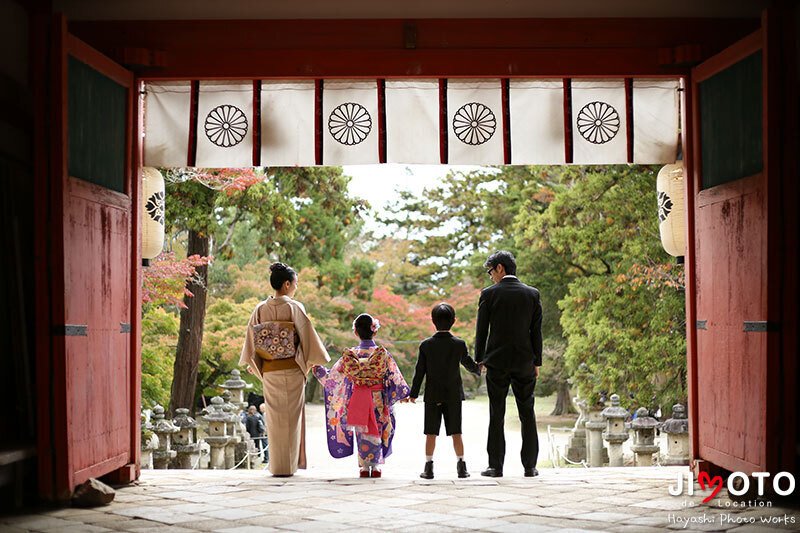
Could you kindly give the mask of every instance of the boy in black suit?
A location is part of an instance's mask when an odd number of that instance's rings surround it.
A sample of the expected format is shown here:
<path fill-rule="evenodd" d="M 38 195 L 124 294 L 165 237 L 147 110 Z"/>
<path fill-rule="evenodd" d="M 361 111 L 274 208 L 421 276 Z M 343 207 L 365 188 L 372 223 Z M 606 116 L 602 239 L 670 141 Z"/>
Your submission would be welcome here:
<path fill-rule="evenodd" d="M 459 365 L 463 366 L 475 374 L 480 375 L 479 367 L 469 355 L 466 343 L 449 332 L 455 321 L 455 309 L 447 303 L 441 303 L 433 307 L 431 314 L 432 321 L 437 329 L 437 333 L 421 342 L 409 400 L 414 404 L 419 394 L 423 379 L 427 374 L 427 380 L 424 398 L 425 407 L 424 430 L 426 437 L 426 460 L 424 471 L 419 475 L 424 479 L 433 479 L 433 455 L 442 420 L 444 418 L 446 434 L 452 436 L 454 449 L 458 459 L 457 472 L 459 478 L 470 477 L 463 457 L 464 453 L 462 437 L 461 422 L 462 401 L 465 399 Z"/>

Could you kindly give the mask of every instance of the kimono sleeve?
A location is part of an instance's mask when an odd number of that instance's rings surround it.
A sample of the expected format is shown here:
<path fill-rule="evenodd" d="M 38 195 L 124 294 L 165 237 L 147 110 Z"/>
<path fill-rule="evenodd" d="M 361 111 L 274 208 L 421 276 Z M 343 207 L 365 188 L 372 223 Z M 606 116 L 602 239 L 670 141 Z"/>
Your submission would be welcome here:
<path fill-rule="evenodd" d="M 330 361 L 328 352 L 301 304 L 292 308 L 293 312 L 293 322 L 299 337 L 303 358 L 304 365 L 301 367 L 306 371 L 315 365 L 322 365 Z"/>
<path fill-rule="evenodd" d="M 256 370 L 260 369 L 260 365 L 255 350 L 254 342 L 251 327 L 257 323 L 258 319 L 258 311 L 260 307 L 260 303 L 252 313 L 246 327 L 244 342 L 239 361 L 239 366 L 249 366 Z"/>
<path fill-rule="evenodd" d="M 387 351 L 387 356 L 388 360 L 387 365 L 388 367 L 384 382 L 387 398 L 390 406 L 399 401 L 408 397 L 410 393 L 410 389 L 392 356 Z"/>
<path fill-rule="evenodd" d="M 342 371 L 342 361 L 340 358 L 330 370 L 324 369 L 316 369 L 314 374 L 321 382 L 323 386 L 323 393 L 325 405 L 327 442 L 330 455 L 335 458 L 345 457 L 353 454 L 353 435 L 348 431 L 344 431 L 347 424 L 347 406 L 352 395 L 352 384 Z"/>

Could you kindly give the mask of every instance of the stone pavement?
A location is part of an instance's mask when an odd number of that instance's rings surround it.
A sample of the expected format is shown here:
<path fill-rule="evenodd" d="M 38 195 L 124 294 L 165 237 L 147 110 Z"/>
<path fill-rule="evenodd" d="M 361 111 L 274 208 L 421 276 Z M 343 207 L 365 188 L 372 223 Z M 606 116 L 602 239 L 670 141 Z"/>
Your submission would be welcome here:
<path fill-rule="evenodd" d="M 467 480 L 446 479 L 420 480 L 415 471 L 396 471 L 380 479 L 357 479 L 349 475 L 326 475 L 321 469 L 302 472 L 292 478 L 274 478 L 262 471 L 199 471 L 177 470 L 145 471 L 138 484 L 120 489 L 114 504 L 93 510 L 68 508 L 0 518 L 0 531 L 12 533 L 27 531 L 54 533 L 125 531 L 135 532 L 182 533 L 209 531 L 229 533 L 262 533 L 276 531 L 338 531 L 348 529 L 363 531 L 483 531 L 500 532 L 579 531 L 646 532 L 663 530 L 761 532 L 800 529 L 800 511 L 777 508 L 733 508 L 723 491 L 706 506 L 699 503 L 708 492 L 696 490 L 694 496 L 669 496 L 667 487 L 688 470 L 683 467 L 649 467 L 645 468 L 543 469 L 539 478 L 508 476 L 501 479 L 485 479 L 475 473 Z"/>
<path fill-rule="evenodd" d="M 707 505 L 696 505 L 709 493 L 696 489 L 694 496 L 669 496 L 668 487 L 676 482 L 678 474 L 687 475 L 687 467 L 609 468 L 541 468 L 539 478 L 524 478 L 518 454 L 521 442 L 515 407 L 509 407 L 506 418 L 507 453 L 504 479 L 483 478 L 478 474 L 486 465 L 487 402 L 476 400 L 464 402 L 465 455 L 472 477 L 463 481 L 456 478 L 454 453 L 449 439 L 441 435 L 434 458 L 436 479 L 427 482 L 417 477 L 423 465 L 422 404 L 401 404 L 396 407 L 397 427 L 393 454 L 387 461 L 381 479 L 358 479 L 355 457 L 333 460 L 327 453 L 322 406 L 307 405 L 307 447 L 310 468 L 291 478 L 273 478 L 266 471 L 145 470 L 138 484 L 120 489 L 112 505 L 89 510 L 72 508 L 31 511 L 24 515 L 0 517 L 0 532 L 88 533 L 110 531 L 173 533 L 212 531 L 236 533 L 259 533 L 271 531 L 336 531 L 355 528 L 360 531 L 490 531 L 494 532 L 583 531 L 646 532 L 664 530 L 762 532 L 800 528 L 800 509 L 730 507 L 724 490 Z M 549 458 L 547 427 L 540 426 L 540 463 L 545 464 Z M 753 520 L 743 526 L 731 520 Z"/>

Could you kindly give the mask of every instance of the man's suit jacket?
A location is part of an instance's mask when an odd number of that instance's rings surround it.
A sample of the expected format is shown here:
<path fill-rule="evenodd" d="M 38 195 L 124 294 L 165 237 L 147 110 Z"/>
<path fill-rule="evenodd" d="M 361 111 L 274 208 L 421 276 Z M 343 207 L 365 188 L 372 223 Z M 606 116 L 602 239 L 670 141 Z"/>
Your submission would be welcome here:
<path fill-rule="evenodd" d="M 526 285 L 514 277 L 505 277 L 500 282 L 482 290 L 479 302 L 476 333 L 475 361 L 484 363 L 487 367 L 522 373 L 534 372 L 533 367 L 542 365 L 542 336 L 541 332 L 542 312 L 539 290 Z"/>
<path fill-rule="evenodd" d="M 434 335 L 421 342 L 419 349 L 419 354 L 411 389 L 410 397 L 414 398 L 418 397 L 423 380 L 427 375 L 424 398 L 424 402 L 454 402 L 464 400 L 464 395 L 459 365 L 463 366 L 473 373 L 479 373 L 478 366 L 469 355 L 466 343 L 448 332 L 438 332 Z"/>

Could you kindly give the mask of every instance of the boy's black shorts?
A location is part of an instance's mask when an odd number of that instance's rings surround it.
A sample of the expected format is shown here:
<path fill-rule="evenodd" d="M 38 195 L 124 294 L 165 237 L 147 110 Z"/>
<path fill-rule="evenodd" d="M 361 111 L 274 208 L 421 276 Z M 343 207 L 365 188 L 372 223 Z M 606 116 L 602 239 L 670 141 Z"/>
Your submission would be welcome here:
<path fill-rule="evenodd" d="M 442 417 L 444 419 L 445 429 L 448 436 L 462 433 L 462 401 L 455 402 L 444 402 L 440 403 L 430 402 L 425 402 L 424 427 L 424 433 L 427 435 L 439 435 Z"/>

